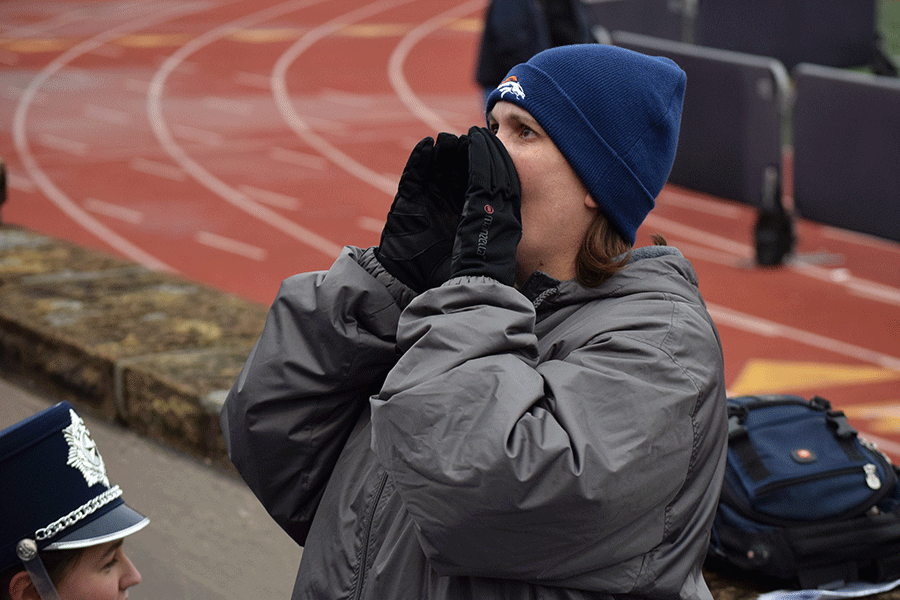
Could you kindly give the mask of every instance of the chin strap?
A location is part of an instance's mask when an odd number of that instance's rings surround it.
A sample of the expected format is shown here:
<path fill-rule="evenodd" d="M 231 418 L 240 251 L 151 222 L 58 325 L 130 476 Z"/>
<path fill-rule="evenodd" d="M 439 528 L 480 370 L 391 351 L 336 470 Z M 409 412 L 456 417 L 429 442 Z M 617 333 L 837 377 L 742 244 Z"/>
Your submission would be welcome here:
<path fill-rule="evenodd" d="M 56 590 L 39 555 L 36 542 L 30 539 L 23 539 L 17 545 L 16 549 L 17 555 L 24 565 L 38 593 L 43 600 L 60 600 Z"/>

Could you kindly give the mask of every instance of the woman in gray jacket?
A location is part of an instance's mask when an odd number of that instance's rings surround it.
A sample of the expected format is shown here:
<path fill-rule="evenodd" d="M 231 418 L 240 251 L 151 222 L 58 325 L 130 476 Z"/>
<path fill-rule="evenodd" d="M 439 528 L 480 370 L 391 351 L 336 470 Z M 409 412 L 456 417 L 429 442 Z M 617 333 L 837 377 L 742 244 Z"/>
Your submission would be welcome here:
<path fill-rule="evenodd" d="M 704 306 L 691 265 L 676 249 L 661 245 L 631 250 L 636 232 L 668 177 L 675 151 L 686 77 L 671 61 L 598 44 L 554 47 L 517 66 L 487 100 L 488 128 L 423 140 L 409 158 L 377 249 L 346 248 L 329 271 L 297 275 L 284 281 L 260 338 L 226 401 L 221 420 L 232 461 L 276 521 L 304 548 L 293 597 L 314 600 L 343 598 L 389 600 L 569 598 L 712 598 L 701 573 L 724 466 L 726 426 L 722 352 L 716 329 Z"/>

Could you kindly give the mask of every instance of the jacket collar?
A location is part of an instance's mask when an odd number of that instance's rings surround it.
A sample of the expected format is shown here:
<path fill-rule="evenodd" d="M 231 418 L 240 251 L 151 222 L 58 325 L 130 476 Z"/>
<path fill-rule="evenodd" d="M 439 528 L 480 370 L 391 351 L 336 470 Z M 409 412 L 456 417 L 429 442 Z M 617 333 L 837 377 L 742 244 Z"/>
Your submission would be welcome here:
<path fill-rule="evenodd" d="M 649 289 L 646 283 L 648 278 L 657 276 L 675 277 L 675 287 L 683 290 L 685 283 L 695 288 L 697 284 L 697 278 L 693 268 L 678 249 L 670 246 L 647 246 L 634 249 L 627 267 L 596 288 L 587 288 L 573 280 L 561 281 L 540 271 L 534 272 L 518 290 L 530 300 L 538 311 L 550 309 L 554 306 L 583 302 L 604 297 L 621 295 Z M 671 291 L 664 284 L 658 291 Z"/>

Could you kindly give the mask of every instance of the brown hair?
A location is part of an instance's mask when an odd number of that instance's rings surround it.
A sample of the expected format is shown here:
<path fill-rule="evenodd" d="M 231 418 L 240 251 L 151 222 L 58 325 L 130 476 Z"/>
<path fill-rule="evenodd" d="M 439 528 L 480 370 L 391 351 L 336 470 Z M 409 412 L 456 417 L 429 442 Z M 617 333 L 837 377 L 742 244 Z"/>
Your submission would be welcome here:
<path fill-rule="evenodd" d="M 581 284 L 587 287 L 597 287 L 626 266 L 631 257 L 632 247 L 612 225 L 601 211 L 597 209 L 594 219 L 585 235 L 576 258 L 576 280 Z M 667 245 L 665 238 L 661 234 L 653 233 L 651 237 L 655 245 Z"/>
<path fill-rule="evenodd" d="M 63 550 L 41 551 L 40 557 L 51 580 L 55 586 L 74 568 L 83 553 L 83 549 L 75 549 L 73 550 Z M 10 600 L 10 584 L 14 576 L 24 570 L 24 566 L 17 565 L 0 574 L 0 600 Z"/>

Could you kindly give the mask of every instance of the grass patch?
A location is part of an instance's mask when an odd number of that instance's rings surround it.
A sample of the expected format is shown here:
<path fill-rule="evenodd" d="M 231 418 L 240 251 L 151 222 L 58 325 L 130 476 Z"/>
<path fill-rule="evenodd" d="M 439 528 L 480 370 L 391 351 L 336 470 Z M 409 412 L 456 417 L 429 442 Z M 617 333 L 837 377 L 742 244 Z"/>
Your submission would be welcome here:
<path fill-rule="evenodd" d="M 889 56 L 896 57 L 900 56 L 900 0 L 879 0 L 878 6 L 877 23 L 877 28 L 882 37 L 883 46 L 885 51 Z"/>

